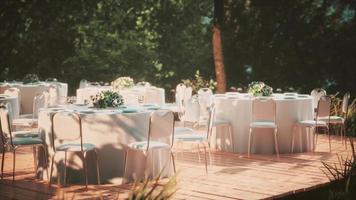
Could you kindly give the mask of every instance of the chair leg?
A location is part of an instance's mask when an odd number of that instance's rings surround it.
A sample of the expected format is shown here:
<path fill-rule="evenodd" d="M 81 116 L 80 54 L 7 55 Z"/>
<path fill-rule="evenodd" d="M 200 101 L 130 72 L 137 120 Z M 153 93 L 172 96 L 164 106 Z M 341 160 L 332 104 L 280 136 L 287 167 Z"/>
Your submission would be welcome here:
<path fill-rule="evenodd" d="M 49 189 L 51 186 L 52 181 L 53 169 L 54 161 L 55 153 L 52 155 L 51 164 L 51 168 L 49 180 Z"/>
<path fill-rule="evenodd" d="M 3 149 L 2 156 L 1 171 L 1 179 L 3 179 L 3 171 L 4 167 L 5 155 L 5 151 L 6 153 L 5 146 Z"/>
<path fill-rule="evenodd" d="M 15 172 L 16 158 L 16 149 L 13 149 L 13 183 L 15 179 Z"/>
<path fill-rule="evenodd" d="M 277 134 L 277 128 L 274 129 L 274 134 L 275 148 L 277 158 L 279 158 L 279 148 Z"/>
<path fill-rule="evenodd" d="M 86 152 L 82 152 L 83 160 L 83 164 L 85 179 L 85 188 L 87 191 L 88 185 L 88 178 L 87 171 L 86 156 Z"/>
<path fill-rule="evenodd" d="M 67 172 L 67 153 L 65 150 L 64 164 L 64 178 L 63 185 L 66 186 Z"/>
<path fill-rule="evenodd" d="M 346 148 L 347 150 L 347 140 L 346 129 L 345 124 L 342 124 L 342 130 L 344 137 L 345 150 Z"/>
<path fill-rule="evenodd" d="M 207 153 L 205 144 L 203 144 L 204 151 L 205 157 L 205 165 L 206 173 L 208 173 L 207 162 Z"/>
<path fill-rule="evenodd" d="M 291 150 L 290 150 L 292 154 L 294 151 L 294 141 L 296 129 L 296 125 L 294 125 L 293 128 L 292 132 L 291 145 Z"/>
<path fill-rule="evenodd" d="M 171 157 L 174 171 L 175 174 L 176 172 L 176 168 L 174 155 L 172 151 L 171 152 Z"/>
<path fill-rule="evenodd" d="M 122 184 L 125 184 L 126 173 L 127 167 L 127 162 L 128 152 L 127 149 L 125 153 L 124 164 L 124 169 L 122 181 Z"/>
<path fill-rule="evenodd" d="M 315 139 L 314 150 L 314 152 L 317 145 L 318 137 L 319 132 L 318 134 L 317 130 L 317 127 L 312 127 L 313 132 L 315 136 Z"/>
<path fill-rule="evenodd" d="M 43 171 L 46 167 L 47 178 L 48 176 L 48 168 L 47 157 L 48 153 L 47 155 L 47 150 L 46 145 L 42 145 L 43 151 L 44 160 L 44 164 Z"/>
<path fill-rule="evenodd" d="M 38 147 L 34 146 L 33 147 L 33 159 L 34 165 L 35 179 L 37 176 L 37 161 L 36 163 L 37 159 L 37 149 L 36 148 Z"/>
<path fill-rule="evenodd" d="M 329 150 L 331 153 L 331 143 L 330 134 L 329 127 L 325 128 L 327 129 L 327 131 L 329 142 Z"/>
<path fill-rule="evenodd" d="M 232 149 L 232 152 L 234 152 L 234 145 L 232 131 L 231 124 L 230 126 L 229 124 L 228 129 L 230 136 L 230 141 Z"/>
<path fill-rule="evenodd" d="M 96 149 L 93 151 L 95 152 L 96 160 L 96 166 L 97 180 L 98 185 L 100 185 L 101 184 L 100 175 L 99 159 L 98 153 Z"/>
<path fill-rule="evenodd" d="M 248 144 L 248 159 L 250 156 L 251 142 L 252 129 L 251 127 L 249 131 Z"/>
<path fill-rule="evenodd" d="M 201 161 L 200 150 L 200 146 L 198 142 L 197 146 L 198 152 L 198 158 L 200 164 Z"/>

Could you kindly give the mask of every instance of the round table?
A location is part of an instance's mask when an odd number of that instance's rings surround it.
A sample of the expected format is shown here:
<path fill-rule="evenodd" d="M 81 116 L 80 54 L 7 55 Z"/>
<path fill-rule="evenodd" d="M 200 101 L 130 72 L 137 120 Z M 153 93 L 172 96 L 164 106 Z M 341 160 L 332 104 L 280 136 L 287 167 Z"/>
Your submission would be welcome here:
<path fill-rule="evenodd" d="M 165 91 L 163 88 L 159 88 L 152 86 L 145 87 L 141 86 L 134 86 L 136 87 L 120 90 L 119 92 L 123 97 L 125 101 L 125 104 L 132 105 L 136 105 L 139 103 L 138 100 L 142 95 L 142 103 L 153 104 L 160 104 L 160 105 L 165 103 Z M 83 88 L 77 89 L 77 103 L 82 104 L 86 102 L 91 100 L 91 97 L 103 91 L 108 91 L 114 89 L 110 86 L 90 86 Z"/>
<path fill-rule="evenodd" d="M 232 127 L 234 151 L 240 153 L 247 153 L 248 147 L 249 126 L 252 120 L 252 101 L 255 98 L 248 94 L 215 94 L 213 100 L 216 107 L 216 118 L 229 121 Z M 290 95 L 278 94 L 273 94 L 272 98 L 276 101 L 276 122 L 278 129 L 278 133 L 277 134 L 280 153 L 290 153 L 291 146 L 292 130 L 294 124 L 299 121 L 304 120 L 313 120 L 313 98 L 308 95 L 288 94 Z M 255 129 L 252 139 L 251 152 L 256 153 L 270 154 L 274 153 L 274 142 L 271 130 L 265 129 Z M 213 147 L 231 151 L 231 141 L 227 141 L 227 129 L 219 128 L 215 131 L 221 131 L 222 134 L 213 133 L 213 137 L 211 137 L 211 142 Z M 300 134 L 296 137 L 295 144 L 295 152 L 301 152 L 301 146 L 303 151 L 311 151 L 313 148 L 313 138 L 311 133 L 308 139 L 305 134 Z M 221 135 L 221 138 L 215 137 Z"/>
<path fill-rule="evenodd" d="M 65 110 L 68 111 L 74 111 L 80 113 L 82 120 L 83 143 L 89 143 L 94 144 L 98 151 L 101 182 L 121 183 L 120 179 L 123 174 L 125 158 L 125 154 L 129 144 L 136 141 L 142 141 L 147 140 L 149 125 L 149 117 L 152 110 L 145 109 L 145 107 L 134 107 L 139 111 L 132 113 L 123 113 L 123 111 L 118 109 L 99 109 L 89 108 L 85 106 L 77 106 L 69 105 L 64 107 L 48 108 L 44 108 L 40 110 L 38 124 L 41 135 L 46 142 L 48 148 L 49 156 L 48 161 L 53 154 L 52 139 L 52 129 L 51 117 L 57 112 Z M 127 173 L 129 175 L 135 174 L 136 178 L 144 177 L 145 169 L 145 155 L 142 154 L 142 151 L 129 151 Z M 165 152 L 160 150 L 155 152 L 154 165 L 148 163 L 148 168 L 152 174 L 157 175 L 160 173 L 160 169 L 164 169 L 162 176 L 169 176 L 172 170 L 170 165 L 164 168 L 170 159 L 170 152 Z M 96 184 L 95 161 L 94 157 L 89 155 L 87 162 L 89 181 Z M 69 167 L 75 171 L 78 171 L 82 165 L 82 161 L 76 156 L 68 156 L 69 160 Z M 57 176 L 57 170 L 62 170 L 64 155 L 57 152 L 55 159 L 56 167 L 53 176 Z M 46 170 L 40 170 L 41 176 L 48 181 Z M 38 156 L 44 155 L 39 152 Z M 38 164 L 43 167 L 43 163 Z M 150 167 L 154 166 L 154 170 Z M 41 157 L 39 160 L 43 160 Z"/>
<path fill-rule="evenodd" d="M 12 118 L 13 119 L 14 119 L 18 118 L 20 113 L 20 109 L 19 102 L 17 97 L 10 96 L 2 94 L 0 94 L 0 102 L 3 103 L 8 103 L 10 104 L 9 113 Z"/>
<path fill-rule="evenodd" d="M 2 82 L 1 84 L 0 82 L 0 93 L 2 93 L 7 89 L 13 87 L 18 88 L 20 91 L 20 103 L 21 101 L 20 109 L 20 113 L 23 114 L 32 114 L 33 110 L 33 100 L 36 95 L 41 94 L 45 91 L 48 91 L 51 85 L 55 85 L 58 89 L 58 95 L 61 97 L 67 97 L 68 88 L 68 84 L 66 83 L 54 82 L 41 82 L 33 84 L 24 84 L 20 82 L 5 82 L 7 83 Z"/>

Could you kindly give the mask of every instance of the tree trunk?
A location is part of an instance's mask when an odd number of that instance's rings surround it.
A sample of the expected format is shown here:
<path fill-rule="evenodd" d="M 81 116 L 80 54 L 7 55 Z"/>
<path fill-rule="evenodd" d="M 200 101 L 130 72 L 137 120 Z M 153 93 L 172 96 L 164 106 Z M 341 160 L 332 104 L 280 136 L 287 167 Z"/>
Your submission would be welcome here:
<path fill-rule="evenodd" d="M 222 93 L 226 92 L 226 76 L 224 64 L 223 53 L 221 35 L 221 25 L 223 22 L 224 4 L 224 0 L 214 0 L 214 11 L 213 30 L 212 43 L 213 49 L 213 53 L 215 69 L 217 85 L 217 93 Z"/>

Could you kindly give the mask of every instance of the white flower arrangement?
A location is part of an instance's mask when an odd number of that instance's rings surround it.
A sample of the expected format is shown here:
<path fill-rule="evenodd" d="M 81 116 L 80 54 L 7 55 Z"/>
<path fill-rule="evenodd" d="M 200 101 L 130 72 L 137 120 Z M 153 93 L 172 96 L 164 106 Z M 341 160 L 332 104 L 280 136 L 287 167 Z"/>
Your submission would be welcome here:
<path fill-rule="evenodd" d="M 134 85 L 134 80 L 130 77 L 120 77 L 118 78 L 111 83 L 112 86 L 114 90 L 119 90 L 127 88 L 130 88 L 134 86 L 135 84 Z"/>
<path fill-rule="evenodd" d="M 253 82 L 248 85 L 248 93 L 254 94 L 252 95 L 254 96 L 271 96 L 273 92 L 273 88 L 267 85 L 264 82 L 258 81 L 254 82 Z"/>
<path fill-rule="evenodd" d="M 117 107 L 121 105 L 123 105 L 124 101 L 123 97 L 117 92 L 113 91 L 104 91 L 100 93 L 93 97 L 92 96 L 92 100 L 94 107 L 99 108 L 113 107 Z"/>

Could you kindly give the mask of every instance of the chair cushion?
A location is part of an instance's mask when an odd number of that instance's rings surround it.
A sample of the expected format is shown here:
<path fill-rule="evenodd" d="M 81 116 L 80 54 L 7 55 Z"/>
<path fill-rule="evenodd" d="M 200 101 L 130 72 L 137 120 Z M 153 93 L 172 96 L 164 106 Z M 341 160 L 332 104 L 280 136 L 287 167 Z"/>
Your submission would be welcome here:
<path fill-rule="evenodd" d="M 305 120 L 297 122 L 297 125 L 302 126 L 313 127 L 317 126 L 315 127 L 326 127 L 327 125 L 325 121 L 317 121 L 317 125 L 315 120 Z"/>
<path fill-rule="evenodd" d="M 330 123 L 336 123 L 343 124 L 344 122 L 344 118 L 343 118 L 339 116 L 330 116 Z M 323 121 L 327 122 L 329 121 L 329 117 L 320 117 L 317 119 Z"/>
<path fill-rule="evenodd" d="M 140 142 L 136 142 L 129 144 L 129 148 L 130 147 L 134 149 L 141 150 L 146 150 L 147 148 L 147 146 L 148 142 L 146 141 L 142 141 Z M 149 149 L 167 148 L 170 148 L 170 145 L 167 144 L 162 142 L 154 141 L 150 141 L 150 147 Z"/>
<path fill-rule="evenodd" d="M 253 128 L 275 128 L 277 127 L 275 123 L 274 122 L 266 121 L 258 121 L 250 123 L 250 127 Z"/>
<path fill-rule="evenodd" d="M 190 134 L 196 132 L 192 129 L 187 127 L 175 127 L 174 130 L 174 134 Z"/>
<path fill-rule="evenodd" d="M 15 146 L 20 145 L 30 145 L 43 144 L 43 142 L 40 138 L 26 137 L 13 137 L 12 141 Z"/>
<path fill-rule="evenodd" d="M 12 134 L 14 137 L 20 137 L 18 138 L 23 137 L 39 137 L 39 136 L 38 132 L 24 131 L 13 131 Z"/>
<path fill-rule="evenodd" d="M 16 119 L 13 119 L 12 121 L 12 125 L 17 126 L 33 126 L 31 125 L 37 124 L 37 119 L 27 118 L 20 118 Z"/>
<path fill-rule="evenodd" d="M 206 140 L 206 136 L 202 134 L 194 133 L 183 133 L 181 134 L 176 134 L 174 135 L 174 139 L 177 141 L 196 142 L 201 142 L 205 140 Z"/>
<path fill-rule="evenodd" d="M 226 120 L 220 119 L 215 119 L 213 122 L 213 126 L 223 126 L 230 125 L 230 122 Z"/>
<path fill-rule="evenodd" d="M 56 147 L 56 151 L 64 151 L 77 152 L 81 151 L 81 145 L 79 144 L 63 144 Z M 95 147 L 93 144 L 87 143 L 83 143 L 83 151 L 90 151 L 96 148 Z"/>

